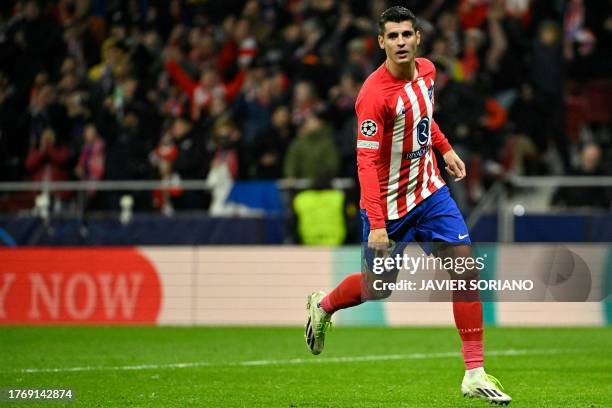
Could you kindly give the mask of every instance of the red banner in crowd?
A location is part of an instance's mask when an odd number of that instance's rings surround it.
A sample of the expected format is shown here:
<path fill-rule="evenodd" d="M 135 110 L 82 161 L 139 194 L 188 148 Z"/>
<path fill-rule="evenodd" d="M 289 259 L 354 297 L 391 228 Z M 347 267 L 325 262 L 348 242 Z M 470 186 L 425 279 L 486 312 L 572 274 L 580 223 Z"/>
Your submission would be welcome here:
<path fill-rule="evenodd" d="M 161 286 L 159 276 L 153 264 L 134 248 L 62 249 L 0 249 L 0 324 L 107 323 L 116 324 L 127 323 L 147 324 L 156 322 L 160 311 L 161 299 Z"/>

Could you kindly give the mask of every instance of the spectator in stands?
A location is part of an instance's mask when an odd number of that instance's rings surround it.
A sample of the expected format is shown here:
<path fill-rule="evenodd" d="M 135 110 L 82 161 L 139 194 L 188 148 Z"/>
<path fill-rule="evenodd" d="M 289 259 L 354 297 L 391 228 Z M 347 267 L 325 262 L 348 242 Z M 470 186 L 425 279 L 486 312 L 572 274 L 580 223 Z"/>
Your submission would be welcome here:
<path fill-rule="evenodd" d="M 559 188 L 553 197 L 551 204 L 562 207 L 592 207 L 610 210 L 612 207 L 612 189 L 609 187 L 595 186 L 593 187 L 565 187 Z M 604 175 L 603 167 L 601 162 L 602 154 L 601 148 L 596 143 L 587 143 L 581 151 L 579 167 L 574 170 L 572 175 L 583 176 L 599 176 Z"/>
<path fill-rule="evenodd" d="M 38 146 L 33 146 L 28 153 L 25 165 L 33 181 L 67 181 L 70 177 L 70 173 L 68 167 L 70 156 L 70 151 L 68 147 L 58 142 L 54 129 L 46 127 L 42 132 Z M 60 191 L 53 194 L 58 200 L 55 204 L 56 208 L 61 207 L 61 202 L 68 199 L 73 194 L 70 192 Z"/>
<path fill-rule="evenodd" d="M 211 170 L 221 167 L 225 167 L 227 172 L 232 179 L 237 178 L 239 165 L 238 156 L 238 146 L 241 139 L 241 135 L 235 124 L 230 119 L 224 118 L 220 118 L 215 124 L 213 128 L 213 156 L 211 166 Z"/>
<path fill-rule="evenodd" d="M 272 109 L 272 79 L 267 76 L 265 70 L 263 68 L 249 71 L 249 80 L 237 99 L 233 107 L 234 116 L 242 118 L 242 130 L 243 141 L 247 149 L 252 146 L 257 133 L 268 126 Z"/>
<path fill-rule="evenodd" d="M 317 110 L 318 111 L 322 110 L 324 105 L 320 100 L 312 83 L 305 81 L 301 81 L 295 84 L 292 103 L 293 108 L 292 117 L 292 123 L 297 127 L 302 126 L 306 118 L 310 117 L 313 111 Z"/>
<path fill-rule="evenodd" d="M 255 38 L 251 32 L 251 23 L 246 17 L 238 20 L 234 29 L 234 38 L 238 46 L 238 65 L 241 67 L 248 67 L 257 54 L 257 43 Z"/>
<path fill-rule="evenodd" d="M 182 179 L 193 179 L 202 178 L 205 173 L 206 164 L 201 159 L 203 139 L 201 135 L 195 129 L 190 120 L 183 116 L 174 119 L 171 129 L 171 133 L 178 151 L 174 167 Z"/>
<path fill-rule="evenodd" d="M 365 79 L 375 68 L 366 48 L 365 39 L 363 38 L 356 38 L 347 43 L 348 66 L 349 66 L 356 71 L 356 75 Z"/>
<path fill-rule="evenodd" d="M 463 80 L 473 78 L 479 70 L 481 63 L 479 55 L 480 51 L 485 39 L 483 32 L 477 28 L 470 28 L 464 32 L 464 45 L 463 54 L 459 60 L 461 71 L 461 76 Z"/>
<path fill-rule="evenodd" d="M 0 71 L 0 180 L 13 180 L 18 179 L 23 176 L 22 162 L 27 155 L 29 148 L 29 143 L 28 138 L 23 135 L 28 133 L 19 130 L 25 127 L 20 110 L 19 98 L 21 97 L 13 84 L 9 81 L 4 72 Z"/>
<path fill-rule="evenodd" d="M 189 119 L 184 116 L 174 119 L 172 124 L 171 131 L 177 150 L 177 154 L 173 166 L 173 168 L 180 179 L 184 180 L 199 179 L 203 179 L 208 174 L 210 159 L 206 150 L 204 138 L 200 131 L 196 129 Z M 201 194 L 195 191 L 187 190 L 176 199 L 175 208 L 180 209 L 201 209 L 203 205 Z"/>
<path fill-rule="evenodd" d="M 103 95 L 109 95 L 113 89 L 117 76 L 119 75 L 123 65 L 128 57 L 125 51 L 126 51 L 124 44 L 119 44 L 108 39 L 101 48 L 101 59 L 100 63 L 90 68 L 88 72 L 88 76 L 91 81 L 95 83 Z"/>
<path fill-rule="evenodd" d="M 84 181 L 98 181 L 103 179 L 105 171 L 105 142 L 100 136 L 95 126 L 90 123 L 84 127 L 83 144 L 79 156 L 78 163 L 75 169 L 75 173 L 78 178 Z M 102 205 L 96 197 L 97 193 L 96 189 L 90 189 L 86 191 L 85 204 L 85 209 L 99 209 Z"/>
<path fill-rule="evenodd" d="M 330 117 L 335 127 L 340 128 L 344 125 L 347 120 L 352 120 L 355 115 L 354 110 L 354 106 L 364 77 L 360 76 L 358 70 L 346 70 L 341 76 L 339 84 L 331 88 L 329 92 L 329 103 Z"/>
<path fill-rule="evenodd" d="M 71 146 L 78 146 L 83 143 L 81 137 L 86 123 L 92 120 L 91 108 L 89 106 L 88 93 L 80 90 L 74 90 L 64 96 L 63 103 L 67 113 L 69 127 L 67 140 Z"/>
<path fill-rule="evenodd" d="M 182 93 L 178 86 L 174 85 L 169 85 L 169 93 L 162 106 L 162 113 L 167 116 L 174 118 L 181 116 L 186 112 L 187 107 L 188 103 L 188 99 L 186 95 Z"/>
<path fill-rule="evenodd" d="M 320 117 L 320 113 L 314 111 L 309 113 L 303 124 L 300 128 L 296 137 L 289 147 L 284 165 L 284 173 L 285 177 L 295 179 L 304 178 L 312 181 L 325 180 L 336 177 L 339 167 L 339 157 L 337 149 L 333 141 L 332 130 L 329 124 Z"/>
<path fill-rule="evenodd" d="M 329 109 L 329 116 L 336 130 L 334 133 L 335 141 L 341 158 L 339 175 L 342 177 L 349 177 L 353 178 L 356 174 L 355 164 L 356 162 L 356 150 L 355 148 L 357 135 L 355 110 L 354 109 L 356 98 L 362 83 L 364 77 L 359 76 L 359 71 L 355 70 L 351 70 L 343 73 L 339 84 L 331 89 L 329 93 L 330 108 Z"/>
<path fill-rule="evenodd" d="M 473 28 L 477 28 L 483 25 L 486 20 L 490 1 L 486 0 L 459 0 L 458 14 L 460 17 L 463 28 L 467 30 Z"/>
<path fill-rule="evenodd" d="M 225 203 L 234 181 L 237 177 L 239 164 L 238 153 L 238 146 L 241 136 L 239 130 L 232 121 L 221 117 L 213 127 L 213 136 L 214 152 L 208 175 L 207 180 L 211 188 L 212 199 L 210 207 L 210 211 L 211 215 L 221 215 L 226 213 L 226 208 Z"/>
<path fill-rule="evenodd" d="M 54 85 L 42 85 L 39 91 L 33 92 L 30 102 L 30 107 L 29 112 L 30 118 L 30 146 L 39 146 L 41 135 L 44 129 L 50 127 L 60 134 L 60 141 L 64 143 L 64 137 L 68 134 L 67 127 L 67 116 L 65 107 L 57 101 L 57 94 Z"/>
<path fill-rule="evenodd" d="M 123 116 L 112 114 L 106 118 L 105 122 L 101 119 L 96 123 L 103 123 L 103 127 L 97 126 L 101 134 L 105 134 L 106 152 L 106 165 L 105 178 L 110 180 L 133 179 L 143 179 L 150 178 L 152 175 L 148 159 L 148 154 L 153 148 L 153 143 L 150 139 L 150 135 L 143 134 L 141 121 L 137 111 L 130 109 L 125 111 Z"/>
<path fill-rule="evenodd" d="M 440 15 L 437 21 L 438 34 L 447 42 L 447 52 L 449 57 L 453 58 L 458 56 L 461 50 L 461 36 L 458 18 L 457 19 L 457 14 L 451 11 L 443 11 Z"/>
<path fill-rule="evenodd" d="M 104 175 L 105 165 L 105 145 L 104 141 L 100 136 L 95 126 L 90 123 L 84 128 L 83 143 L 75 171 L 76 175 L 82 180 L 91 181 L 97 181 L 102 179 Z"/>
<path fill-rule="evenodd" d="M 259 132 L 256 137 L 253 151 L 254 161 L 253 176 L 257 179 L 278 179 L 283 177 L 283 161 L 288 147 L 294 137 L 295 132 L 291 122 L 290 112 L 288 107 L 284 105 L 280 105 L 274 111 L 272 115 L 270 126 Z"/>
<path fill-rule="evenodd" d="M 485 124 L 487 115 L 486 106 L 487 98 L 481 83 L 477 82 L 475 77 L 468 77 L 461 81 L 457 80 L 447 80 L 444 70 L 438 70 L 437 74 L 436 87 L 436 121 L 444 131 L 448 139 L 465 160 L 467 168 L 467 178 L 465 183 L 456 184 L 449 180 L 449 185 L 461 210 L 466 210 L 482 195 L 481 164 L 481 156 L 496 160 L 495 150 L 491 146 L 491 140 L 485 139 Z"/>
<path fill-rule="evenodd" d="M 530 80 L 534 88 L 534 92 L 541 125 L 539 132 L 539 137 L 547 141 L 547 148 L 559 150 L 565 168 L 569 168 L 569 160 L 568 143 L 563 126 L 563 87 L 564 81 L 561 39 L 558 25 L 551 21 L 543 21 L 538 28 L 538 34 L 534 42 L 529 66 L 530 72 Z"/>
<path fill-rule="evenodd" d="M 521 85 L 519 96 L 511 106 L 508 114 L 510 127 L 514 135 L 512 146 L 512 167 L 516 170 L 514 174 L 532 175 L 545 174 L 547 170 L 541 158 L 541 154 L 545 152 L 546 148 L 546 142 L 539 137 L 539 130 L 540 122 L 536 104 L 534 99 L 533 88 L 527 81 Z"/>
<path fill-rule="evenodd" d="M 204 66 L 200 72 L 198 81 L 193 80 L 176 58 L 180 54 L 175 50 L 169 52 L 168 60 L 165 64 L 165 69 L 174 81 L 190 99 L 191 109 L 191 119 L 197 121 L 206 114 L 213 96 L 218 95 L 223 95 L 229 103 L 234 99 L 240 90 L 244 79 L 245 71 L 241 70 L 231 82 L 225 83 L 222 82 L 216 70 L 210 66 Z"/>
<path fill-rule="evenodd" d="M 153 206 L 160 209 L 163 214 L 171 216 L 174 212 L 172 198 L 180 196 L 183 192 L 180 187 L 180 181 L 178 175 L 174 171 L 173 166 L 178 154 L 178 150 L 175 144 L 171 132 L 168 131 L 163 134 L 157 147 L 150 153 L 150 159 L 153 166 L 157 168 L 161 180 L 166 188 L 159 190 L 153 191 Z"/>

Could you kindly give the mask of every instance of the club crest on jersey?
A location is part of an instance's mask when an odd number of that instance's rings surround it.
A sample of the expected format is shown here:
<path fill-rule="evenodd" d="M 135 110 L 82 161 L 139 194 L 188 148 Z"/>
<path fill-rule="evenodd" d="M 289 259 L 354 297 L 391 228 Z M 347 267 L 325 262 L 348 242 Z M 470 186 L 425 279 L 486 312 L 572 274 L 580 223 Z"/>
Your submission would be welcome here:
<path fill-rule="evenodd" d="M 429 138 L 429 129 L 430 125 L 428 117 L 424 117 L 417 125 L 417 138 L 419 145 L 423 146 L 428 144 Z"/>
<path fill-rule="evenodd" d="M 375 135 L 377 132 L 377 127 L 376 123 L 372 120 L 371 119 L 367 119 L 362 122 L 360 126 L 360 130 L 361 134 L 367 137 L 371 137 Z"/>

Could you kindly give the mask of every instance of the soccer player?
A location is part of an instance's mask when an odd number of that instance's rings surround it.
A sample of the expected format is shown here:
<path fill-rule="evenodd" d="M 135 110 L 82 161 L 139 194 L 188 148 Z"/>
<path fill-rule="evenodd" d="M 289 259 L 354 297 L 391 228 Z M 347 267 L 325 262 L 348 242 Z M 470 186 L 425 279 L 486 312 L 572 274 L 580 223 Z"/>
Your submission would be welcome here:
<path fill-rule="evenodd" d="M 446 171 L 457 181 L 465 177 L 465 165 L 452 148 L 433 118 L 435 68 L 430 60 L 415 57 L 421 36 L 414 15 L 409 9 L 397 6 L 383 12 L 379 20 L 378 44 L 386 53 L 386 61 L 367 78 L 355 102 L 358 124 L 357 155 L 358 172 L 361 191 L 361 213 L 363 224 L 363 239 L 370 248 L 386 247 L 390 241 L 405 242 L 436 243 L 427 252 L 442 257 L 471 256 L 471 243 L 464 220 L 440 175 L 432 149 L 440 151 L 446 164 Z M 466 368 L 460 391 L 466 396 L 479 397 L 494 403 L 509 404 L 512 398 L 500 390 L 499 381 L 485 373 L 483 366 L 483 340 L 482 307 L 478 291 L 453 291 L 453 315 L 462 343 L 462 352 Z M 362 273 L 355 273 L 347 277 L 327 295 L 321 291 L 311 293 L 307 303 L 308 317 L 305 329 L 306 343 L 313 354 L 321 354 L 332 314 L 338 310 L 358 305 L 369 299 L 381 299 L 367 289 Z"/>

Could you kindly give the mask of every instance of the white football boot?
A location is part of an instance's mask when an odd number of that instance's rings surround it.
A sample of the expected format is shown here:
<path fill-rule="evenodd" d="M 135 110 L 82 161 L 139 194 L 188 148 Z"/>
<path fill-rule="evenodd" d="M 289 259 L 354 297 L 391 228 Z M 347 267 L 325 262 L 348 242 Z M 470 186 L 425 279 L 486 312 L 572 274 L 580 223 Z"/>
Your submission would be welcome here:
<path fill-rule="evenodd" d="M 501 384 L 495 377 L 487 374 L 482 367 L 466 371 L 466 372 L 461 385 L 461 390 L 464 396 L 481 398 L 493 404 L 502 405 L 508 405 L 512 401 L 511 397 L 503 392 Z"/>
<path fill-rule="evenodd" d="M 324 298 L 325 293 L 321 291 L 316 291 L 309 295 L 307 299 L 307 321 L 305 325 L 305 340 L 308 347 L 312 354 L 318 355 L 323 351 L 326 332 L 328 331 L 331 326 L 331 315 L 326 313 L 319 305 L 319 302 Z"/>

